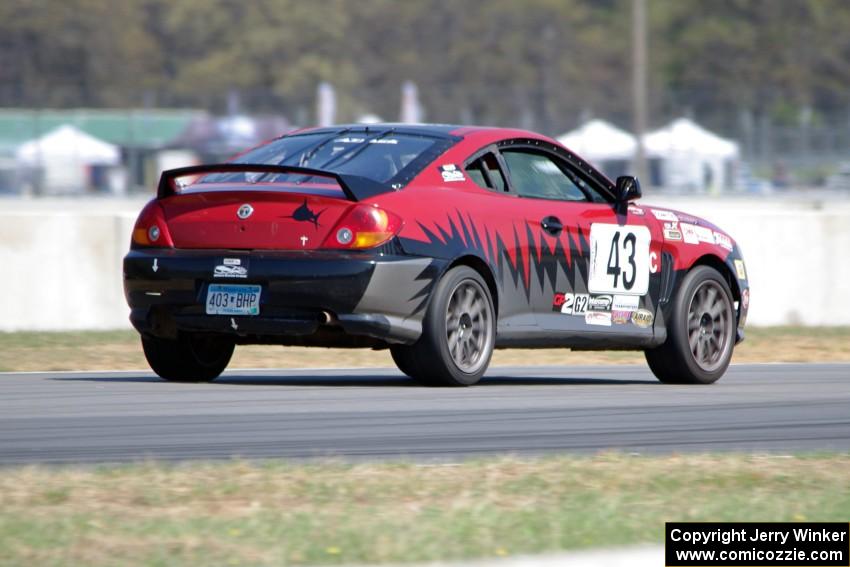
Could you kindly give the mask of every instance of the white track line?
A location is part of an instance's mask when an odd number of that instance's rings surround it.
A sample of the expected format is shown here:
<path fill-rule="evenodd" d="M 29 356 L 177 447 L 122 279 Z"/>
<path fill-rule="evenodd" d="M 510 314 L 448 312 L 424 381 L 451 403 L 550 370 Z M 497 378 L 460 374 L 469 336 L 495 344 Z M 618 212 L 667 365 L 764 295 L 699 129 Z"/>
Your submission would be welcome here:
<path fill-rule="evenodd" d="M 560 554 L 550 554 L 538 556 L 521 556 L 513 558 L 504 558 L 480 560 L 451 562 L 441 562 L 412 565 L 392 565 L 383 567 L 566 567 L 656 567 L 664 565 L 664 548 L 660 546 L 639 546 L 635 547 L 579 551 Z"/>

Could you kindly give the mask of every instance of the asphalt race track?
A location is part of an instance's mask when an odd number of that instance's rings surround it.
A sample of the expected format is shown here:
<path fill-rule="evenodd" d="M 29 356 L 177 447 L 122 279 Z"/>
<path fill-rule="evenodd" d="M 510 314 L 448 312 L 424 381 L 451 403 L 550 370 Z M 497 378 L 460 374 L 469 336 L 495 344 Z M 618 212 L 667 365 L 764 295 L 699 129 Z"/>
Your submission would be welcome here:
<path fill-rule="evenodd" d="M 628 452 L 646 452 L 762 450 L 780 453 L 850 449 L 850 364 L 733 365 L 723 379 L 713 386 L 666 386 L 656 382 L 645 366 L 534 367 L 494 367 L 479 386 L 463 389 L 422 388 L 392 369 L 231 371 L 212 384 L 171 384 L 145 372 L 0 374 L 0 464 L 114 462 L 154 458 L 166 460 L 282 457 L 287 458 L 342 457 L 352 459 L 392 458 L 447 461 L 483 454 L 538 454 L 557 451 L 585 453 L 613 449 Z"/>

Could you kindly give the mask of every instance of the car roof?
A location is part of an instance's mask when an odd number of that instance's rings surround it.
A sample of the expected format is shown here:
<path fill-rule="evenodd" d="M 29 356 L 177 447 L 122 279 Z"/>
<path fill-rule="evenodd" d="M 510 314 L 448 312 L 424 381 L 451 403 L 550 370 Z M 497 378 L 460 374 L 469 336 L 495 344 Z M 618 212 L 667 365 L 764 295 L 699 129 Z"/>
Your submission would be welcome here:
<path fill-rule="evenodd" d="M 373 124 L 340 124 L 327 127 L 307 128 L 289 134 L 305 134 L 303 133 L 315 134 L 328 133 L 326 134 L 342 133 L 350 131 L 357 132 L 366 132 L 379 134 L 391 131 L 404 134 L 414 134 L 425 135 L 442 138 L 449 138 L 456 137 L 452 133 L 462 127 L 456 125 L 438 124 L 381 123 Z"/>
<path fill-rule="evenodd" d="M 553 141 L 542 135 L 526 130 L 497 127 L 461 125 L 454 124 L 398 123 L 376 123 L 374 124 L 343 124 L 326 127 L 307 128 L 292 132 L 288 135 L 325 133 L 329 134 L 349 131 L 379 134 L 391 131 L 404 134 L 413 134 L 424 135 L 442 138 L 452 138 L 457 140 L 471 136 L 489 138 L 494 140 L 502 138 L 532 138 Z"/>
<path fill-rule="evenodd" d="M 347 131 L 367 133 L 371 135 L 380 135 L 391 131 L 404 134 L 423 135 L 451 141 L 454 147 L 467 151 L 498 143 L 504 140 L 539 141 L 551 144 L 564 150 L 580 163 L 589 164 L 588 162 L 552 138 L 532 131 L 514 128 L 449 124 L 407 123 L 385 123 L 359 124 L 343 124 L 326 127 L 305 128 L 285 134 L 286 136 L 322 133 L 330 135 Z M 596 171 L 602 182 L 613 187 L 613 182 L 600 172 Z"/>

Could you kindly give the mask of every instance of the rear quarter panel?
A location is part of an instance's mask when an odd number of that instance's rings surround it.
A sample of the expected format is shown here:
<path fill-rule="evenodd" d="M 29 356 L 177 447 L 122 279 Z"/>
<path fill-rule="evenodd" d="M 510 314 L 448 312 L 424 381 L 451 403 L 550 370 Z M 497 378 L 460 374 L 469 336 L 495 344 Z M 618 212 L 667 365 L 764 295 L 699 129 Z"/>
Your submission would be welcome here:
<path fill-rule="evenodd" d="M 517 286 L 514 270 L 507 270 L 499 264 L 504 255 L 517 266 L 520 262 L 522 243 L 515 238 L 502 238 L 502 234 L 524 231 L 522 218 L 516 215 L 517 198 L 510 195 L 493 193 L 477 187 L 466 187 L 459 184 L 450 186 L 432 185 L 410 186 L 399 192 L 380 196 L 374 200 L 381 207 L 398 214 L 404 219 L 404 225 L 399 235 L 401 246 L 407 254 L 431 258 L 435 261 L 426 275 L 431 279 L 428 292 L 455 260 L 470 256 L 487 266 L 496 288 L 500 325 L 513 318 L 529 317 L 529 324 L 534 323 L 527 304 L 511 301 L 514 294 L 504 292 Z"/>

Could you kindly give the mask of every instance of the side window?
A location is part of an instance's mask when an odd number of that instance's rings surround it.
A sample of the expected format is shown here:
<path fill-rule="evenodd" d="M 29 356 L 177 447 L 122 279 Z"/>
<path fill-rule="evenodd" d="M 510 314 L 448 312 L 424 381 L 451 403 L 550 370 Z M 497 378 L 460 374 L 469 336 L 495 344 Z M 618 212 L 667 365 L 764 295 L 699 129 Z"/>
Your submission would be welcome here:
<path fill-rule="evenodd" d="M 503 192 L 507 190 L 507 185 L 497 159 L 495 155 L 488 152 L 472 162 L 465 168 L 468 175 L 476 184 L 484 188 L 499 192 Z"/>
<path fill-rule="evenodd" d="M 570 174 L 550 157 L 543 153 L 525 150 L 514 150 L 508 149 L 502 151 L 514 189 L 521 196 L 545 199 L 569 201 L 597 201 L 592 197 L 596 194 L 586 187 L 586 183 L 575 175 Z"/>

